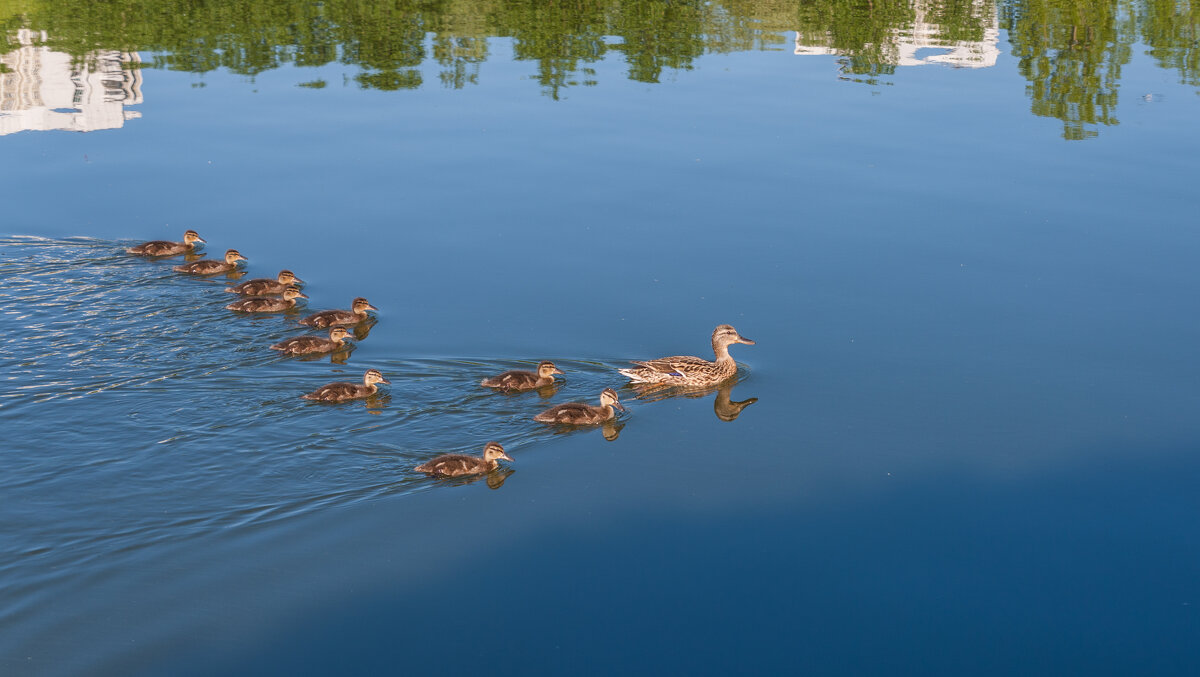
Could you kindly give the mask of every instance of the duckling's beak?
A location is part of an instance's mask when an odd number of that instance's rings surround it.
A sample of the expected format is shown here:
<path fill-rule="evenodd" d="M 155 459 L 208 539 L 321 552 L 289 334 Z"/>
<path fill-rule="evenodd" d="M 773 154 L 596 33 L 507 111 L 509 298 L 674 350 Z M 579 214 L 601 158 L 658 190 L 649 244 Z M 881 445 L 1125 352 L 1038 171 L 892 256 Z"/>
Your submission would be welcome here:
<path fill-rule="evenodd" d="M 378 308 L 370 304 L 368 304 L 364 307 L 369 310 L 378 311 Z"/>
<path fill-rule="evenodd" d="M 612 405 L 617 408 L 624 412 L 627 411 L 623 405 L 619 402 L 618 401 L 614 401 L 613 400 Z"/>
<path fill-rule="evenodd" d="M 391 385 L 391 382 L 385 378 L 381 378 L 380 383 Z"/>
<path fill-rule="evenodd" d="M 301 298 L 308 299 L 311 297 L 309 297 L 303 293 L 298 293 L 296 298 Z"/>
<path fill-rule="evenodd" d="M 743 344 L 751 345 L 755 345 L 756 343 L 755 341 L 744 337 L 739 336 L 737 342 Z"/>
<path fill-rule="evenodd" d="M 293 283 L 299 285 L 305 284 L 305 282 L 301 279 L 297 277 L 293 276 Z"/>
<path fill-rule="evenodd" d="M 550 373 L 552 374 L 556 374 L 560 375 L 564 374 L 564 372 L 558 368 L 554 368 Z"/>
<path fill-rule="evenodd" d="M 207 243 L 207 241 L 197 236 L 195 240 L 196 242 Z"/>
<path fill-rule="evenodd" d="M 515 460 L 513 459 L 505 453 L 501 453 L 498 457 L 498 458 L 506 460 L 512 462 Z"/>

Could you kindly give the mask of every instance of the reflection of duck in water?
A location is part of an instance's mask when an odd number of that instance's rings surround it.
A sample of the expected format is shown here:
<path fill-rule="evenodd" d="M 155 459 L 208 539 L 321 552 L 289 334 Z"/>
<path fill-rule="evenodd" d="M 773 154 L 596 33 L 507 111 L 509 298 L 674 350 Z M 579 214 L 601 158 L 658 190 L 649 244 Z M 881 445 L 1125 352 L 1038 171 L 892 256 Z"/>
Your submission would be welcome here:
<path fill-rule="evenodd" d="M 308 298 L 298 287 L 290 286 L 284 290 L 281 298 L 269 297 L 255 297 L 243 299 L 226 305 L 226 309 L 243 312 L 280 312 L 289 310 L 295 307 L 298 298 Z"/>
<path fill-rule="evenodd" d="M 716 391 L 713 406 L 714 412 L 719 419 L 725 421 L 733 421 L 741 414 L 742 410 L 758 401 L 757 397 L 753 397 L 740 401 L 731 401 L 731 391 L 738 382 L 735 378 L 724 381 L 719 387 L 681 387 L 662 384 L 634 384 L 632 387 L 639 399 L 650 402 L 676 397 L 700 398 Z"/>
<path fill-rule="evenodd" d="M 566 403 L 554 406 L 535 416 L 534 420 L 538 422 L 573 425 L 594 425 L 603 423 L 615 417 L 614 407 L 625 412 L 625 408 L 619 403 L 617 392 L 610 388 L 605 388 L 600 395 L 600 406 L 593 406 L 582 403 Z"/>
<path fill-rule="evenodd" d="M 166 241 L 151 241 L 126 249 L 128 253 L 141 256 L 171 256 L 186 253 L 194 250 L 197 242 L 206 243 L 194 230 L 186 230 L 182 242 Z"/>
<path fill-rule="evenodd" d="M 270 346 L 271 349 L 281 351 L 283 355 L 296 355 L 329 353 L 347 347 L 345 340 L 349 335 L 347 329 L 339 326 L 330 329 L 328 339 L 317 336 L 300 336 L 290 338 Z"/>
<path fill-rule="evenodd" d="M 390 384 L 377 369 L 369 369 L 364 373 L 363 384 L 344 382 L 337 382 L 328 384 L 310 393 L 300 396 L 304 399 L 329 402 L 337 402 L 365 398 L 375 394 L 378 390 L 377 383 Z"/>
<path fill-rule="evenodd" d="M 481 474 L 490 472 L 498 468 L 500 459 L 512 461 L 500 443 L 494 441 L 486 443 L 482 457 L 475 457 L 463 454 L 443 454 L 415 468 L 416 471 L 442 477 L 455 477 L 465 475 Z"/>
<path fill-rule="evenodd" d="M 207 275 L 234 271 L 237 267 L 237 262 L 248 260 L 235 249 L 228 249 L 222 261 L 205 259 L 173 267 L 174 271 L 196 275 Z"/>
<path fill-rule="evenodd" d="M 247 296 L 281 295 L 289 286 L 303 284 L 303 281 L 296 277 L 291 270 L 281 270 L 276 279 L 260 278 L 241 283 L 233 287 L 226 287 L 225 291 Z"/>
<path fill-rule="evenodd" d="M 483 379 L 480 385 L 506 392 L 511 392 L 535 389 L 550 385 L 555 382 L 554 375 L 564 373 L 549 361 L 541 361 L 536 373 L 528 371 L 518 370 L 507 371 L 496 376 Z"/>
<path fill-rule="evenodd" d="M 672 356 L 646 361 L 635 361 L 636 367 L 618 370 L 635 383 L 655 383 L 688 386 L 704 386 L 715 385 L 735 375 L 737 371 L 736 363 L 727 350 L 731 344 L 738 343 L 754 345 L 755 341 L 742 337 L 731 325 L 720 325 L 714 329 L 712 337 L 712 346 L 716 359 L 713 363 L 698 357 L 688 356 Z"/>
<path fill-rule="evenodd" d="M 365 320 L 369 317 L 367 310 L 378 310 L 362 297 L 353 299 L 352 310 L 348 311 L 339 309 L 323 311 L 310 315 L 299 321 L 302 324 L 318 328 L 324 328 L 337 325 L 348 326 L 355 325 Z"/>

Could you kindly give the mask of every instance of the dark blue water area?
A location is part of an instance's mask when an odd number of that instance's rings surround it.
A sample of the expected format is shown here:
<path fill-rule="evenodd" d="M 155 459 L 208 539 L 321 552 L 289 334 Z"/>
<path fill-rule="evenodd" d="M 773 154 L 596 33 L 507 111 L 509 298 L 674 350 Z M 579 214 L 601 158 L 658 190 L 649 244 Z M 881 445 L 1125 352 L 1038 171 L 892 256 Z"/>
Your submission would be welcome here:
<path fill-rule="evenodd" d="M 573 88 L 558 102 L 540 94 L 529 63 L 495 57 L 482 64 L 478 87 L 379 93 L 348 85 L 342 67 L 284 68 L 248 77 L 144 70 L 142 116 L 113 131 L 4 136 L 0 181 L 13 198 L 0 237 L 0 497 L 0 670 L 8 674 L 216 674 L 418 671 L 523 673 L 686 672 L 1195 674 L 1200 574 L 1200 416 L 1194 180 L 1200 98 L 1137 53 L 1125 69 L 1118 124 L 1083 143 L 1060 139 L 1061 122 L 1033 116 L 1009 55 L 990 69 L 902 68 L 880 85 L 838 81 L 836 59 L 765 51 L 711 55 L 653 85 L 626 80 L 615 57 L 596 64 L 598 86 Z M 305 310 L 260 319 L 231 314 L 225 279 L 184 279 L 166 262 L 130 258 L 122 250 L 140 239 L 179 238 L 186 227 L 200 231 L 210 255 L 239 248 L 252 278 L 290 268 L 307 281 Z M 733 347 L 741 377 L 727 392 L 639 395 L 614 371 L 631 359 L 706 352 L 716 324 L 731 323 L 758 345 Z M 299 312 L 347 306 L 358 295 L 378 306 L 377 322 L 344 361 L 281 359 L 266 346 L 298 332 Z M 494 438 L 512 453 L 511 473 L 470 482 L 429 480 L 410 469 L 440 451 L 476 452 Z M 611 430 L 553 430 L 529 420 L 546 405 L 595 399 L 602 387 L 616 387 L 629 410 Z M 501 395 L 477 387 L 482 376 L 552 358 L 566 373 L 557 392 Z M 334 406 L 298 398 L 328 380 L 357 380 L 371 366 L 393 381 L 375 400 Z M 333 84 L 321 90 L 295 86 L 319 77 Z"/>

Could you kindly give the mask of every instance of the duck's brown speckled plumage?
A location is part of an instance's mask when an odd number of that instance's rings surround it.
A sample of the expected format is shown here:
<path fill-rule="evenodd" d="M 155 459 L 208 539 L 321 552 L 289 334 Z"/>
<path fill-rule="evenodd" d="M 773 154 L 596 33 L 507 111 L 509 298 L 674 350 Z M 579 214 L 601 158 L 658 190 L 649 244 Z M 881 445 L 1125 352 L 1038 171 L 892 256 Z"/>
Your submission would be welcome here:
<path fill-rule="evenodd" d="M 285 355 L 295 355 L 314 354 L 334 352 L 346 347 L 345 338 L 350 335 L 345 327 L 334 327 L 330 329 L 328 338 L 308 335 L 289 338 L 270 346 L 271 349 L 280 351 Z"/>
<path fill-rule="evenodd" d="M 695 356 L 673 356 L 644 361 L 634 361 L 636 367 L 618 370 L 635 383 L 659 383 L 686 386 L 706 386 L 719 384 L 737 373 L 737 365 L 727 350 L 732 343 L 755 345 L 754 341 L 744 338 L 731 325 L 719 325 L 714 331 L 712 337 L 712 346 L 716 359 L 713 363 Z"/>
<path fill-rule="evenodd" d="M 232 287 L 226 287 L 225 291 L 245 296 L 281 295 L 288 287 L 303 284 L 303 281 L 298 278 L 289 270 L 282 270 L 276 279 L 260 278 L 247 281 Z"/>
<path fill-rule="evenodd" d="M 357 324 L 368 318 L 367 310 L 378 310 L 362 297 L 354 298 L 351 310 L 328 310 L 312 314 L 300 320 L 301 324 L 319 328 L 334 326 L 349 326 Z"/>
<path fill-rule="evenodd" d="M 282 312 L 294 308 L 299 298 L 309 298 L 294 286 L 289 286 L 283 293 L 283 297 L 255 297 L 243 299 L 229 304 L 225 308 L 235 311 L 257 313 L 266 312 Z"/>
<path fill-rule="evenodd" d="M 551 362 L 543 360 L 538 366 L 537 372 L 518 370 L 507 371 L 496 376 L 483 379 L 480 385 L 508 392 L 535 389 L 550 385 L 555 382 L 554 375 L 564 373 Z"/>
<path fill-rule="evenodd" d="M 363 383 L 359 384 L 344 382 L 337 382 L 328 384 L 310 393 L 301 396 L 302 398 L 317 401 L 334 402 L 365 398 L 375 394 L 378 390 L 376 383 L 391 384 L 378 370 L 370 369 L 364 373 Z"/>
<path fill-rule="evenodd" d="M 615 417 L 614 408 L 625 409 L 619 402 L 617 393 L 612 388 L 607 388 L 600 393 L 600 406 L 593 406 L 583 403 L 568 403 L 557 405 L 533 417 L 535 421 L 546 423 L 574 425 L 591 425 L 600 424 Z"/>
<path fill-rule="evenodd" d="M 193 230 L 186 230 L 182 242 L 166 241 L 152 241 L 143 243 L 127 249 L 128 253 L 141 256 L 171 256 L 193 251 L 197 242 L 206 242 Z"/>
<path fill-rule="evenodd" d="M 236 269 L 238 261 L 247 260 L 236 249 L 228 249 L 223 261 L 204 259 L 173 267 L 177 272 L 199 275 L 205 275 L 229 272 Z"/>
<path fill-rule="evenodd" d="M 494 470 L 498 467 L 500 459 L 512 461 L 499 443 L 492 441 L 485 446 L 483 457 L 478 457 L 462 454 L 444 454 L 416 467 L 416 471 L 436 476 L 447 477 L 487 473 Z"/>

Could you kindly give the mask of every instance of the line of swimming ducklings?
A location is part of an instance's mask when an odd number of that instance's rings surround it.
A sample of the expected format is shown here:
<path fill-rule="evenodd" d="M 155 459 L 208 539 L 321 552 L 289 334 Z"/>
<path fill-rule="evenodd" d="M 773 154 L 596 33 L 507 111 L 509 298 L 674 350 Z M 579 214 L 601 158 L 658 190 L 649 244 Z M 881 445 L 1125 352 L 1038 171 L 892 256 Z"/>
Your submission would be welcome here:
<path fill-rule="evenodd" d="M 634 384 L 667 387 L 706 388 L 721 385 L 736 376 L 737 366 L 728 349 L 735 343 L 754 345 L 755 341 L 743 337 L 729 324 L 716 326 L 711 338 L 715 361 L 692 356 L 672 356 L 633 362 L 633 367 L 617 370 Z M 328 338 L 310 335 L 292 337 L 269 346 L 285 356 L 295 356 L 332 353 L 344 348 L 349 328 L 369 319 L 368 310 L 379 310 L 360 296 L 353 301 L 351 310 L 328 310 L 312 314 L 300 320 L 300 324 L 319 329 L 328 329 Z M 244 297 L 227 305 L 230 310 L 249 313 L 282 312 L 293 309 L 300 298 L 309 299 L 297 285 L 304 283 L 290 271 L 283 269 L 276 278 L 253 279 L 225 289 Z M 575 401 L 556 405 L 534 416 L 533 420 L 547 424 L 581 426 L 601 425 L 615 418 L 617 409 L 625 411 L 614 389 L 606 388 L 600 392 L 599 407 Z M 416 471 L 439 477 L 452 477 L 483 474 L 497 469 L 501 460 L 513 461 L 497 441 L 486 443 L 482 457 L 459 454 L 444 454 L 415 467 Z M 555 383 L 554 376 L 564 374 L 553 362 L 541 361 L 536 371 L 512 370 L 482 380 L 480 385 L 500 392 L 515 393 L 539 389 Z M 378 391 L 378 384 L 391 384 L 378 369 L 367 369 L 361 383 L 337 382 L 328 384 L 300 397 L 308 400 L 338 402 L 369 397 Z M 194 230 L 186 230 L 182 241 L 151 241 L 129 248 L 129 254 L 158 258 L 196 253 L 196 243 L 206 243 Z M 201 259 L 174 266 L 174 271 L 194 275 L 213 275 L 238 271 L 238 262 L 248 260 L 235 249 L 229 249 L 222 259 Z"/>

